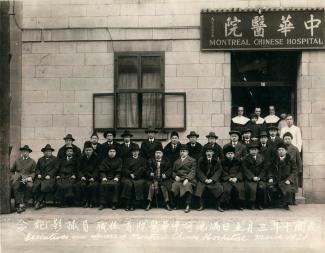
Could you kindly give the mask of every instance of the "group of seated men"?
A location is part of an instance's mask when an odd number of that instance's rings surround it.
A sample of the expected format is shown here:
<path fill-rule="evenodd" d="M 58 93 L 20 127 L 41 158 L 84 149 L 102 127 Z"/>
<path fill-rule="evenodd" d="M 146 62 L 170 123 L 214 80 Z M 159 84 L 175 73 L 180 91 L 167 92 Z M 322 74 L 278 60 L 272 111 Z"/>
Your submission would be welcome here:
<path fill-rule="evenodd" d="M 212 131 L 206 136 L 208 141 L 203 147 L 198 141 L 199 135 L 193 130 L 186 136 L 190 141 L 186 144 L 180 144 L 178 132 L 171 132 L 170 141 L 163 149 L 161 142 L 155 138 L 157 131 L 153 128 L 147 129 L 148 138 L 142 142 L 141 147 L 136 143 L 132 141 L 132 134 L 126 129 L 122 134 L 123 142 L 119 144 L 115 140 L 115 131 L 111 130 L 104 133 L 106 142 L 102 144 L 98 143 L 99 139 L 97 133 L 92 134 L 89 141 L 84 142 L 83 151 L 73 144 L 74 139 L 70 133 L 64 137 L 65 145 L 60 148 L 56 158 L 53 154 L 54 149 L 48 144 L 40 150 L 45 154 L 36 162 L 28 156 L 32 151 L 28 145 L 20 147 L 21 157 L 16 160 L 11 168 L 11 186 L 16 205 L 16 211 L 20 213 L 26 210 L 25 204 L 27 200 L 33 198 L 34 208 L 39 209 L 45 206 L 47 194 L 52 194 L 55 200 L 61 207 L 81 205 L 85 207 L 97 207 L 101 210 L 109 206 L 114 210 L 123 205 L 126 211 L 133 211 L 136 207 L 141 206 L 149 211 L 154 204 L 163 203 L 166 209 L 170 211 L 181 207 L 185 203 L 185 213 L 190 212 L 193 196 L 197 197 L 200 212 L 206 207 L 208 201 L 220 212 L 230 208 L 236 208 L 242 211 L 245 206 L 251 209 L 279 206 L 289 210 L 289 205 L 293 203 L 293 196 L 297 189 L 297 175 L 301 162 L 298 149 L 292 145 L 292 134 L 288 132 L 284 134 L 282 140 L 278 135 L 278 126 L 270 126 L 267 131 L 261 131 L 258 140 L 254 141 L 243 137 L 241 132 L 234 130 L 229 131 L 230 142 L 222 147 L 217 143 L 218 136 Z"/>

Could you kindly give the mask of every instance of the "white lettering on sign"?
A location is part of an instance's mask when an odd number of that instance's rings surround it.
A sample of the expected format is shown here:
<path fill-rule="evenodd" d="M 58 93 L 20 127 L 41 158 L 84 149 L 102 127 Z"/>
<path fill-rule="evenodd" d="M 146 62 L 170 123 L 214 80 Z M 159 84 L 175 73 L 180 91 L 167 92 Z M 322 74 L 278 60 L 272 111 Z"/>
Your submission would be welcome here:
<path fill-rule="evenodd" d="M 280 28 L 276 31 L 278 31 L 284 34 L 286 38 L 288 32 L 290 32 L 295 28 L 293 24 L 290 20 L 292 18 L 289 13 L 289 15 L 287 15 L 287 17 L 282 16 L 281 18 L 281 22 L 282 22 L 279 26 Z"/>
<path fill-rule="evenodd" d="M 252 26 L 251 28 L 254 32 L 254 37 L 264 37 L 264 28 L 268 27 L 267 26 L 264 22 L 264 15 L 260 15 L 262 16 L 255 16 L 252 20 Z"/>
<path fill-rule="evenodd" d="M 314 30 L 315 28 L 319 28 L 319 26 L 321 22 L 321 20 L 319 19 L 314 19 L 314 15 L 312 14 L 310 14 L 310 18 L 309 20 L 304 22 L 305 28 L 311 32 L 311 36 L 314 36 Z"/>
<path fill-rule="evenodd" d="M 232 35 L 235 37 L 242 37 L 242 33 L 237 33 L 238 25 L 238 24 L 242 21 L 235 16 L 234 15 L 233 19 L 230 17 L 227 18 L 227 22 L 225 24 L 225 37 Z"/>

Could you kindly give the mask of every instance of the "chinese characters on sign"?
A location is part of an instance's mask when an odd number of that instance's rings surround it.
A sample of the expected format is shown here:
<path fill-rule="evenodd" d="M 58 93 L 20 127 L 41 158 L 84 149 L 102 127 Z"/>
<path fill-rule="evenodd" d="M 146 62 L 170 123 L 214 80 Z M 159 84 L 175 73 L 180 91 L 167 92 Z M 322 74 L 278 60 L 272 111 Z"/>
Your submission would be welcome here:
<path fill-rule="evenodd" d="M 201 50 L 218 50 L 255 49 L 313 49 L 317 48 L 320 49 L 325 48 L 324 38 L 325 29 L 324 10 L 309 10 L 289 11 L 277 10 L 279 11 L 250 12 L 246 11 L 240 12 L 201 12 Z"/>

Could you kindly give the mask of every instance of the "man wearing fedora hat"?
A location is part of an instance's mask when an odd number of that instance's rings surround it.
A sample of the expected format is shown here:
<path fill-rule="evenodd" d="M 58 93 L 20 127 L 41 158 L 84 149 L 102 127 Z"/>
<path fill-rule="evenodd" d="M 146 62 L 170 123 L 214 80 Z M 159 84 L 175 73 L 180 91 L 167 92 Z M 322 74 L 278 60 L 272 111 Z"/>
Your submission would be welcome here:
<path fill-rule="evenodd" d="M 13 164 L 10 170 L 11 174 L 10 180 L 11 186 L 15 200 L 17 213 L 21 213 L 21 212 L 25 211 L 25 205 L 28 201 L 31 196 L 33 187 L 33 182 L 35 175 L 36 162 L 31 158 L 30 159 L 29 155 L 32 151 L 28 145 L 24 145 L 24 146 L 20 148 L 21 155 Z"/>
<path fill-rule="evenodd" d="M 99 210 L 103 210 L 107 206 L 109 202 L 113 205 L 111 207 L 114 211 L 117 207 L 119 197 L 119 193 L 121 181 L 122 171 L 122 159 L 117 156 L 117 149 L 114 145 L 108 146 L 108 154 L 106 158 L 104 158 L 99 166 L 99 178 L 100 182 L 99 191 L 100 203 Z"/>
<path fill-rule="evenodd" d="M 59 169 L 56 177 L 57 189 L 55 194 L 56 198 L 60 203 L 60 206 L 63 207 L 68 204 L 72 204 L 72 205 L 80 203 L 80 182 L 77 180 L 79 167 L 79 160 L 74 154 L 74 150 L 72 146 L 67 146 L 69 147 L 65 147 L 65 156 L 59 160 Z"/>
<path fill-rule="evenodd" d="M 148 160 L 154 157 L 155 153 L 155 151 L 157 148 L 162 149 L 162 145 L 160 141 L 155 138 L 155 134 L 159 132 L 154 128 L 150 127 L 144 131 L 148 134 L 148 138 L 144 141 L 142 142 L 141 147 L 141 155 L 144 159 Z"/>
<path fill-rule="evenodd" d="M 174 162 L 179 158 L 180 154 L 180 150 L 181 144 L 179 140 L 179 135 L 176 131 L 172 131 L 170 137 L 170 141 L 164 148 L 164 156 L 168 159 L 172 166 L 173 166 Z"/>
<path fill-rule="evenodd" d="M 145 190 L 147 192 L 146 186 L 148 186 L 147 181 L 147 164 L 146 160 L 139 156 L 139 152 L 140 154 L 140 149 L 138 145 L 134 143 L 134 144 L 130 149 L 131 157 L 127 158 L 123 166 L 123 171 L 122 188 L 121 197 L 126 200 L 126 206 L 125 211 L 133 211 L 136 204 L 143 204 Z"/>
<path fill-rule="evenodd" d="M 196 140 L 199 138 L 199 134 L 198 134 L 194 131 L 190 131 L 190 132 L 187 136 L 187 137 L 189 140 L 189 142 L 187 144 L 189 152 L 189 156 L 197 160 L 198 161 L 201 155 L 202 149 L 202 145 Z"/>
<path fill-rule="evenodd" d="M 196 169 L 197 165 L 196 160 L 188 155 L 188 149 L 187 145 L 181 145 L 180 150 L 180 158 L 176 160 L 173 166 L 173 171 L 172 178 L 175 180 L 172 184 L 172 190 L 174 198 L 179 203 L 179 199 L 183 197 L 185 198 L 185 213 L 190 212 L 191 196 L 193 192 L 193 188 L 196 184 Z"/>
<path fill-rule="evenodd" d="M 245 182 L 245 187 L 248 198 L 248 203 L 250 208 L 254 211 L 256 204 L 259 210 L 263 210 L 265 202 L 266 184 L 267 169 L 264 161 L 264 157 L 259 153 L 260 143 L 258 142 L 253 142 L 248 145 L 249 154 L 243 158 L 242 162 L 242 166 Z"/>
<path fill-rule="evenodd" d="M 277 147 L 278 144 L 282 142 L 282 140 L 278 135 L 278 127 L 274 125 L 270 125 L 268 128 L 269 137 L 268 140 L 268 146 L 273 149 L 274 153 L 276 153 Z"/>
<path fill-rule="evenodd" d="M 224 159 L 220 162 L 223 169 L 222 176 L 222 183 L 224 191 L 222 197 L 222 203 L 227 210 L 230 206 L 231 203 L 239 209 L 239 210 L 243 210 L 243 207 L 245 199 L 245 190 L 244 186 L 242 170 L 241 165 L 241 161 L 235 157 L 235 148 L 231 146 L 228 146 L 223 148 L 224 155 Z"/>
<path fill-rule="evenodd" d="M 98 185 L 98 174 L 99 158 L 97 154 L 93 149 L 93 145 L 90 141 L 86 141 L 84 145 L 84 150 L 82 155 L 79 161 L 79 170 L 78 177 L 80 181 L 81 193 L 81 200 L 84 207 L 92 207 L 97 204 L 98 200 L 97 201 Z"/>
<path fill-rule="evenodd" d="M 108 130 L 104 132 L 103 135 L 106 141 L 106 142 L 101 144 L 101 149 L 100 160 L 107 158 L 108 154 L 109 148 L 114 147 L 116 151 L 116 155 L 119 156 L 119 144 L 113 139 L 116 137 L 116 133 L 115 130 Z"/>
<path fill-rule="evenodd" d="M 280 201 L 284 209 L 290 210 L 289 206 L 292 202 L 292 194 L 294 194 L 296 189 L 295 182 L 296 182 L 297 166 L 296 161 L 293 160 L 287 152 L 287 145 L 283 142 L 279 142 L 277 145 L 277 155 L 271 164 L 271 166 L 268 172 L 268 193 L 271 199 L 271 204 L 272 202 L 274 206 L 275 201 L 279 198 L 277 197 L 280 196 Z"/>
<path fill-rule="evenodd" d="M 60 159 L 64 158 L 66 155 L 66 149 L 67 147 L 71 147 L 73 150 L 74 156 L 79 158 L 81 155 L 81 149 L 72 143 L 76 140 L 72 137 L 72 135 L 71 134 L 67 134 L 63 139 L 65 141 L 65 145 L 60 148 L 58 152 L 57 158 Z"/>
<path fill-rule="evenodd" d="M 238 159 L 242 159 L 247 153 L 246 146 L 239 141 L 241 137 L 241 133 L 239 131 L 235 130 L 231 130 L 229 133 L 230 137 L 230 142 L 224 145 L 224 148 L 226 148 L 229 146 L 231 146 L 235 148 L 235 157 Z"/>
<path fill-rule="evenodd" d="M 220 161 L 223 157 L 223 154 L 221 146 L 217 143 L 218 136 L 214 133 L 216 132 L 209 132 L 209 134 L 205 136 L 208 140 L 208 143 L 204 145 L 202 149 L 201 156 L 205 156 L 206 149 L 208 146 L 212 146 L 214 153 L 214 158 L 220 159 Z"/>
<path fill-rule="evenodd" d="M 149 210 L 151 207 L 151 203 L 155 195 L 156 201 L 158 207 L 158 200 L 157 198 L 159 193 L 161 192 L 167 210 L 170 211 L 172 210 L 170 206 L 170 199 L 172 183 L 171 176 L 172 178 L 172 167 L 168 159 L 163 156 L 163 150 L 160 146 L 155 149 L 155 154 L 153 158 L 149 159 L 148 164 L 149 169 L 148 170 L 149 183 L 148 204 L 145 210 Z"/>
<path fill-rule="evenodd" d="M 214 198 L 217 210 L 223 213 L 223 210 L 220 205 L 220 199 L 223 192 L 223 188 L 221 182 L 222 168 L 219 160 L 213 158 L 213 149 L 211 145 L 206 147 L 206 152 L 205 156 L 200 158 L 198 162 L 197 172 L 197 176 L 198 182 L 196 187 L 195 194 L 200 200 L 200 206 L 198 211 L 204 210 L 204 202 L 202 197 L 205 191 L 210 191 Z"/>
<path fill-rule="evenodd" d="M 252 141 L 251 137 L 252 135 L 252 130 L 248 127 L 247 127 L 243 129 L 242 132 L 242 141 L 241 141 L 246 147 L 247 149 L 247 147 Z"/>
<path fill-rule="evenodd" d="M 46 144 L 40 151 L 45 155 L 39 159 L 36 166 L 36 175 L 34 183 L 33 191 L 35 203 L 35 209 L 42 209 L 45 205 L 45 201 L 47 194 L 54 193 L 55 189 L 55 179 L 58 169 L 58 162 L 57 158 L 53 154 L 54 148 L 52 148 L 50 144 Z"/>
<path fill-rule="evenodd" d="M 129 130 L 125 130 L 121 135 L 122 139 L 123 137 L 123 141 L 119 146 L 119 156 L 121 157 L 122 161 L 124 161 L 128 158 L 132 156 L 131 149 L 132 149 L 139 146 L 137 144 L 130 139 L 134 136 L 133 135 Z"/>

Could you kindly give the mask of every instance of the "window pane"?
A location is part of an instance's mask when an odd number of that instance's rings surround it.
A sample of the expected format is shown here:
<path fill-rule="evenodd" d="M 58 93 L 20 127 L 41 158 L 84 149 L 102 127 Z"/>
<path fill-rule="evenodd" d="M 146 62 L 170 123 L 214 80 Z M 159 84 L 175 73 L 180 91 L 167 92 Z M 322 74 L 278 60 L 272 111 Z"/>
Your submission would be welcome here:
<path fill-rule="evenodd" d="M 185 128 L 186 126 L 184 125 L 185 119 L 185 98 L 184 94 L 165 94 L 165 128 Z"/>
<path fill-rule="evenodd" d="M 160 89 L 161 87 L 161 70 L 160 59 L 162 59 L 158 56 L 143 56 L 142 58 L 141 56 L 142 76 L 142 88 L 145 89 Z"/>
<path fill-rule="evenodd" d="M 136 56 L 124 57 L 124 56 L 118 58 L 118 89 L 137 89 L 138 87 L 138 61 Z"/>
<path fill-rule="evenodd" d="M 101 96 L 95 97 L 94 108 L 94 128 L 113 128 L 114 126 L 114 98 L 111 94 L 110 96 Z"/>
<path fill-rule="evenodd" d="M 142 95 L 142 126 L 143 128 L 147 128 L 151 126 L 157 128 L 162 128 L 162 94 L 152 93 L 146 93 Z"/>
<path fill-rule="evenodd" d="M 138 117 L 139 113 L 138 108 L 138 95 L 133 93 L 129 93 L 125 94 L 118 94 L 117 97 L 117 127 L 120 128 L 135 128 L 139 126 Z"/>

